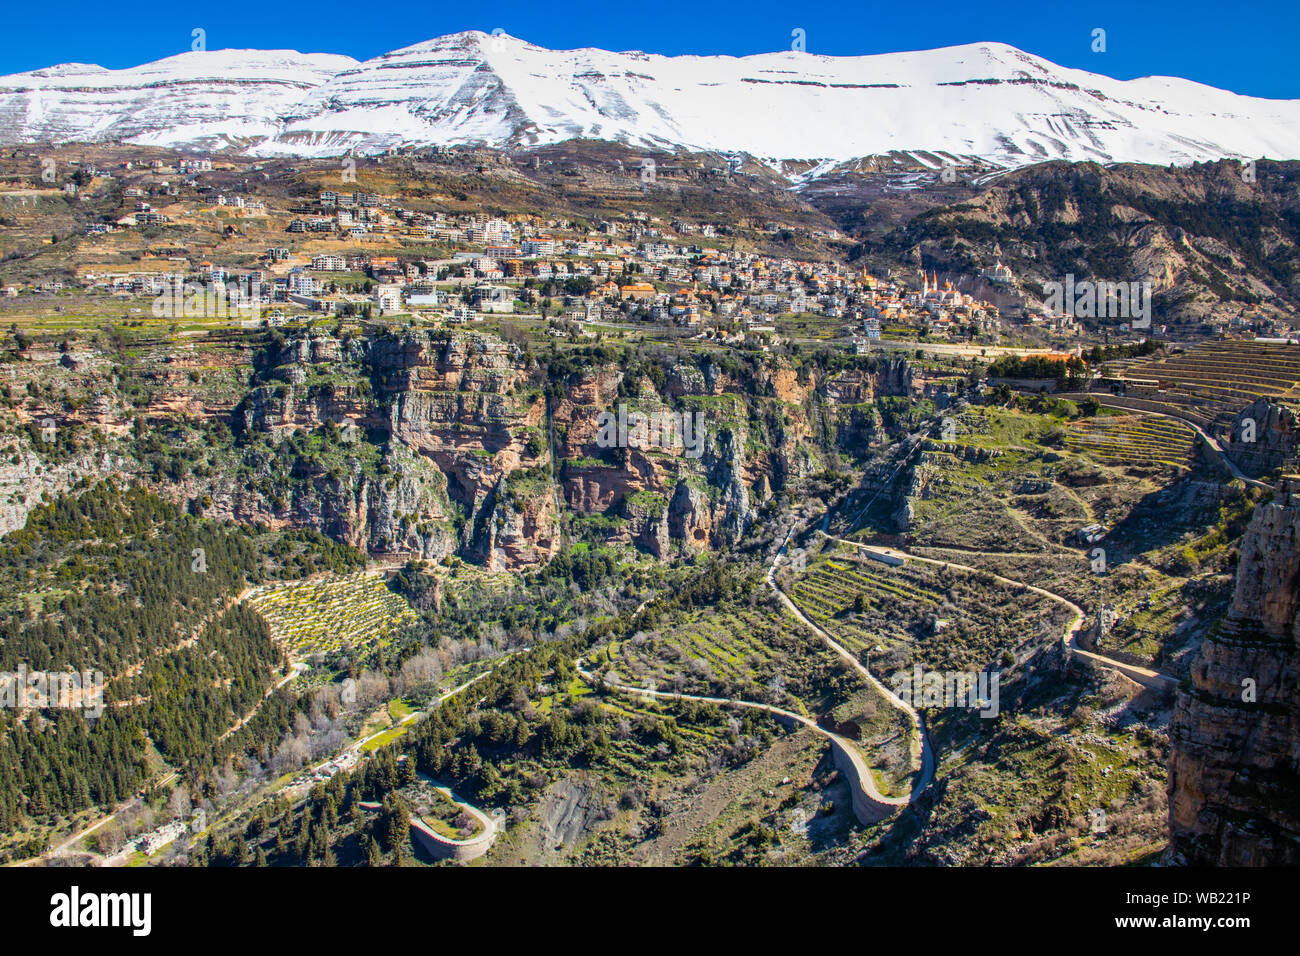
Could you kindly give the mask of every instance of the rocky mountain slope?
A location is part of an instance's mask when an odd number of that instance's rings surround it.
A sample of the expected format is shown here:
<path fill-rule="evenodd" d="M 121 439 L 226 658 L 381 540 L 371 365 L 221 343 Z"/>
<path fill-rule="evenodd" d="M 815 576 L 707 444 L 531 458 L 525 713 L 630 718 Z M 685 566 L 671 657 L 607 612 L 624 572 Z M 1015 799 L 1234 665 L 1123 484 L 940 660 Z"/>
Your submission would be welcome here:
<path fill-rule="evenodd" d="M 42 498 L 101 472 L 132 475 L 199 515 L 278 528 L 312 528 L 379 558 L 410 556 L 438 559 L 453 555 L 496 571 L 544 564 L 568 542 L 621 543 L 666 559 L 736 544 L 763 506 L 790 482 L 822 470 L 825 428 L 845 452 L 860 454 L 880 437 L 879 420 L 867 412 L 876 395 L 908 395 L 910 376 L 905 359 L 868 361 L 834 373 L 800 373 L 780 361 L 646 358 L 611 350 L 540 360 L 495 337 L 472 332 L 384 331 L 338 337 L 320 329 L 308 334 L 236 337 L 177 351 L 166 345 L 139 347 L 139 369 L 114 366 L 114 355 L 89 352 L 70 365 L 26 360 L 11 366 L 11 392 L 38 380 L 40 396 L 69 394 L 70 404 L 29 395 L 14 412 L 27 430 L 9 439 L 0 468 L 0 526 L 15 529 Z M 601 417 L 624 407 L 629 414 L 691 416 L 703 437 L 694 456 L 683 446 L 653 442 L 606 448 L 600 437 Z M 59 437 L 56 445 L 42 442 L 40 427 L 49 415 Z"/>
<path fill-rule="evenodd" d="M 1259 506 L 1242 542 L 1235 592 L 1229 614 L 1218 630 L 1207 637 L 1192 668 L 1192 684 L 1180 693 L 1171 739 L 1172 753 L 1169 787 L 1172 861 L 1197 865 L 1294 865 L 1300 861 L 1300 708 L 1295 691 L 1300 678 L 1300 475 L 1290 475 L 1274 501 Z"/>
<path fill-rule="evenodd" d="M 1258 310 L 1266 314 L 1289 314 L 1300 301 L 1295 278 L 1300 267 L 1300 164 L 1260 162 L 1248 167 L 1233 160 L 1178 169 L 1151 166 L 1048 163 L 1007 173 L 978 193 L 955 195 L 953 201 L 918 214 L 902 225 L 863 241 L 856 254 L 889 262 L 903 261 L 958 278 L 978 274 L 1000 260 L 1011 267 L 1031 302 L 1043 301 L 1043 282 L 1064 282 L 1067 275 L 1115 281 L 1150 280 L 1157 323 Z M 853 228 L 842 213 L 841 226 Z"/>
<path fill-rule="evenodd" d="M 587 137 L 653 148 L 739 151 L 770 160 L 814 160 L 798 172 L 804 180 L 863 156 L 908 153 L 930 168 L 964 157 L 1007 168 L 1055 159 L 1183 164 L 1225 157 L 1300 157 L 1300 103 L 1245 97 L 1178 78 L 1154 77 L 1125 81 L 1060 66 L 1007 45 L 988 42 L 941 49 L 856 57 L 829 57 L 794 51 L 746 56 L 665 56 L 591 49 L 552 51 L 511 37 L 469 32 L 432 39 L 358 64 L 345 57 L 229 50 L 186 54 L 126 71 L 69 65 L 0 78 L 0 123 L 6 142 L 127 140 L 160 145 L 209 147 L 221 139 L 253 144 L 255 153 L 317 156 L 433 144 L 534 145 Z"/>

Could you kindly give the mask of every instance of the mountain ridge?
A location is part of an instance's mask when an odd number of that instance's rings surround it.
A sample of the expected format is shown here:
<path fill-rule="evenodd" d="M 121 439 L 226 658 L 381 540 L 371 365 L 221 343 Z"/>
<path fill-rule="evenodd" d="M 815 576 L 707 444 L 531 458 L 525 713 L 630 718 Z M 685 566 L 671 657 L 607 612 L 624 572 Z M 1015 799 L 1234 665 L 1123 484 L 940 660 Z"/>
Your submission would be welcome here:
<path fill-rule="evenodd" d="M 467 32 L 429 39 L 364 61 L 331 54 L 236 50 L 189 52 L 121 71 L 68 63 L 0 78 L 0 143 L 120 141 L 190 149 L 240 148 L 252 155 L 322 157 L 409 147 L 464 145 L 519 148 L 590 137 L 647 149 L 740 152 L 771 162 L 814 161 L 827 169 L 865 157 L 904 152 L 1012 168 L 1049 160 L 1183 164 L 1225 158 L 1300 158 L 1300 101 L 1251 98 L 1171 76 L 1120 80 L 1056 64 L 1003 43 L 985 42 L 921 51 L 842 57 L 787 51 L 738 57 L 547 49 L 509 36 Z"/>

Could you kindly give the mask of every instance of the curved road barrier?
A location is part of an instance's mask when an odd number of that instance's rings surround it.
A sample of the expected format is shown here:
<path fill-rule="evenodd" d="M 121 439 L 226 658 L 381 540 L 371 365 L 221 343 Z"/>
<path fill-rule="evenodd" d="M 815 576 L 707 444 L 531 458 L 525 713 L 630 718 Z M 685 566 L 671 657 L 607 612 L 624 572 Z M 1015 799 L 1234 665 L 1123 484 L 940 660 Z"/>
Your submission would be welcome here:
<path fill-rule="evenodd" d="M 410 827 L 412 837 L 434 856 L 441 859 L 451 858 L 463 863 L 483 856 L 491 847 L 499 831 L 496 820 L 478 808 L 458 798 L 450 788 L 441 786 L 424 774 L 419 774 L 421 778 L 476 819 L 482 828 L 482 832 L 463 840 L 449 837 L 438 832 L 416 817 L 411 818 Z"/>

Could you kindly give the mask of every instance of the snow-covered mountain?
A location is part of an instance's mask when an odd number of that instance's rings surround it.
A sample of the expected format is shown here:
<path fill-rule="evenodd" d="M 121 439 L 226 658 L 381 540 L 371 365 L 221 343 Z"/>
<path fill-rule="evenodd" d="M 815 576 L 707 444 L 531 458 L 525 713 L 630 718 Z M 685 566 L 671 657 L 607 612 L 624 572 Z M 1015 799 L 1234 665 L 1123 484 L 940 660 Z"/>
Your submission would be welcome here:
<path fill-rule="evenodd" d="M 738 151 L 769 160 L 818 160 L 824 168 L 859 157 L 902 151 L 979 158 L 1003 168 L 1051 159 L 1177 163 L 1232 157 L 1300 158 L 1300 102 L 1250 98 L 1181 79 L 1156 77 L 1123 81 L 1057 65 L 1004 44 L 987 42 L 934 50 L 855 57 L 828 57 L 793 51 L 749 56 L 665 56 L 587 49 L 556 52 L 507 36 L 471 32 L 441 37 L 361 62 L 338 56 L 232 50 L 185 54 L 129 70 L 70 65 L 0 78 L 0 139 L 7 142 L 105 140 L 210 148 L 225 139 L 260 155 L 322 156 L 428 144 L 531 145 L 584 137 L 648 147 Z"/>
<path fill-rule="evenodd" d="M 0 78 L 0 142 L 87 142 L 120 141 L 167 147 L 219 148 L 234 143 L 261 142 L 279 132 L 279 117 L 294 108 L 307 93 L 358 62 L 350 57 L 327 54 L 303 54 L 292 51 L 227 50 L 188 52 L 130 69 L 108 70 L 95 65 L 67 64 Z"/>

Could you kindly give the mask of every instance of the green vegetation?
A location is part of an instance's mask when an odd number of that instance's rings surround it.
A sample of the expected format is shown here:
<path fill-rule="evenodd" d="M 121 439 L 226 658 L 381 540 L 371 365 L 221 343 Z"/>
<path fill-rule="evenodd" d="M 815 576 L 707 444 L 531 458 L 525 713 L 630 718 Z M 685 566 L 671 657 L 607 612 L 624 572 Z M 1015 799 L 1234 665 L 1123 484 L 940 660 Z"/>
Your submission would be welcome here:
<path fill-rule="evenodd" d="M 416 615 L 401 597 L 388 588 L 383 574 L 357 573 L 346 577 L 283 585 L 266 590 L 250 599 L 249 604 L 265 617 L 276 640 L 285 645 L 293 656 L 298 657 L 387 642 L 394 632 L 416 619 Z"/>
<path fill-rule="evenodd" d="M 106 679 L 103 716 L 90 720 L 83 711 L 0 712 L 0 832 L 122 800 L 149 780 L 148 752 L 153 750 L 171 765 L 199 770 L 214 764 L 237 743 L 225 736 L 259 702 L 286 660 L 261 618 L 246 608 L 228 605 L 241 590 L 273 573 L 313 573 L 339 560 L 345 550 L 334 544 L 316 551 L 309 536 L 268 534 L 194 518 L 140 488 L 108 482 L 81 489 L 31 513 L 25 527 L 0 540 L 0 590 L 13 595 L 42 594 L 39 613 L 30 601 L 7 602 L 0 612 L 0 670 L 99 670 Z M 249 735 L 269 729 L 256 721 L 248 727 Z"/>
<path fill-rule="evenodd" d="M 1108 464 L 1145 463 L 1158 463 L 1186 469 L 1199 440 L 1195 431 L 1187 424 L 1176 420 L 1156 417 L 1109 417 L 1089 421 L 1071 422 L 1067 427 L 1066 446 L 1073 450 L 1083 452 Z"/>
<path fill-rule="evenodd" d="M 897 568 L 854 555 L 842 546 L 823 552 L 794 583 L 793 596 L 801 608 L 846 647 L 856 652 L 882 675 L 911 669 L 915 663 L 932 670 L 981 670 L 997 663 L 1006 651 L 1020 652 L 1059 640 L 1072 615 L 1057 602 L 983 575 L 912 562 Z"/>

